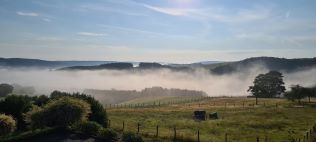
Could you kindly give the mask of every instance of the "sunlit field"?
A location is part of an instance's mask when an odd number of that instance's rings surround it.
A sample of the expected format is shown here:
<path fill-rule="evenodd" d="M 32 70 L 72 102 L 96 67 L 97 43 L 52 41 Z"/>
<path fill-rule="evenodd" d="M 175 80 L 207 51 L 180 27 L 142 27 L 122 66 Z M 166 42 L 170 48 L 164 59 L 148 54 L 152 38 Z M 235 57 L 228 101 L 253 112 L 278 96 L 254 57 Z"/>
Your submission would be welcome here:
<path fill-rule="evenodd" d="M 254 105 L 256 99 L 252 98 L 232 97 L 234 98 L 206 98 L 199 102 L 174 104 L 151 107 L 137 108 L 117 108 L 107 109 L 110 121 L 110 127 L 122 132 L 124 123 L 124 132 L 128 131 L 137 132 L 138 123 L 140 124 L 139 133 L 148 141 L 174 141 L 174 128 L 176 128 L 176 135 L 177 141 L 198 141 L 198 130 L 200 141 L 210 142 L 228 141 L 252 142 L 258 140 L 266 142 L 274 142 L 297 140 L 303 140 L 305 133 L 311 129 L 316 121 L 316 109 L 311 107 L 316 105 L 315 99 L 310 103 L 306 100 L 304 105 L 297 105 L 284 99 L 259 99 L 259 105 Z M 214 112 L 218 112 L 220 118 L 216 120 L 197 121 L 193 117 L 193 112 L 196 110 L 206 110 L 207 113 Z M 158 125 L 158 138 L 156 135 Z"/>

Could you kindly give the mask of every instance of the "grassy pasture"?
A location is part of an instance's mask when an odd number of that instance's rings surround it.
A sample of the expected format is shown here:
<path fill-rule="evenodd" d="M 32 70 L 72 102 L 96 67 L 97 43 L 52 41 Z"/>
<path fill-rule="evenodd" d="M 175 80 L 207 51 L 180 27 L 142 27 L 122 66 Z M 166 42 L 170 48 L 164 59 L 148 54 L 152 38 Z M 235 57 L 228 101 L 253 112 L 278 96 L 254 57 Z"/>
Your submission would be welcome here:
<path fill-rule="evenodd" d="M 316 122 L 316 108 L 310 106 L 316 104 L 316 100 L 312 100 L 312 104 L 308 104 L 303 107 L 295 104 L 284 99 L 259 99 L 259 105 L 255 106 L 255 98 L 235 98 L 211 98 L 198 102 L 174 104 L 170 105 L 163 105 L 159 107 L 131 108 L 113 108 L 107 110 L 109 118 L 111 121 L 111 128 L 122 131 L 123 120 L 125 125 L 125 131 L 137 132 L 137 123 L 140 123 L 140 133 L 145 137 L 147 141 L 172 141 L 174 131 L 174 127 L 176 127 L 178 141 L 197 141 L 197 132 L 200 131 L 200 142 L 224 142 L 226 133 L 228 142 L 254 142 L 258 136 L 260 141 L 275 142 L 290 141 L 291 138 L 297 139 L 302 137 Z M 208 112 L 218 112 L 220 119 L 216 120 L 198 121 L 193 119 L 193 110 L 205 110 Z M 159 127 L 159 134 L 158 138 L 155 138 L 157 124 Z"/>

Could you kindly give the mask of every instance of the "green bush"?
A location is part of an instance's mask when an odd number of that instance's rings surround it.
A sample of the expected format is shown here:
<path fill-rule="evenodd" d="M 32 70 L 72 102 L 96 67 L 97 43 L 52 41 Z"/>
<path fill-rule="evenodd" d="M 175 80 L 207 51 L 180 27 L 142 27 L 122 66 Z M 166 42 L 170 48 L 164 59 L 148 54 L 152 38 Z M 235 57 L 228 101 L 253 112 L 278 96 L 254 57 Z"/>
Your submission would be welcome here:
<path fill-rule="evenodd" d="M 54 91 L 51 94 L 51 99 L 54 99 L 67 96 L 67 97 L 71 97 L 81 99 L 85 101 L 90 104 L 91 113 L 90 113 L 88 117 L 89 121 L 93 121 L 97 122 L 102 125 L 102 126 L 107 127 L 108 123 L 107 125 L 108 120 L 107 116 L 106 111 L 100 102 L 96 100 L 92 97 L 88 95 L 84 94 L 76 93 L 71 94 L 66 92 Z"/>
<path fill-rule="evenodd" d="M 0 113 L 4 113 L 5 114 L 10 115 L 16 119 L 17 123 L 17 129 L 20 130 L 25 130 L 26 126 L 26 122 L 25 122 L 23 114 L 27 112 L 32 108 L 31 99 L 29 96 L 11 95 L 10 95 L 5 98 L 5 99 L 0 101 Z"/>
<path fill-rule="evenodd" d="M 78 128 L 79 130 L 79 131 L 85 134 L 90 135 L 97 135 L 99 131 L 102 127 L 101 125 L 96 122 L 90 121 L 85 121 L 80 123 L 79 124 Z"/>
<path fill-rule="evenodd" d="M 27 121 L 30 122 L 31 126 L 34 128 L 39 128 L 47 126 L 50 127 L 56 126 L 63 127 L 67 127 L 77 122 L 84 121 L 87 119 L 88 115 L 90 112 L 90 105 L 84 101 L 83 100 L 67 97 L 63 97 L 58 99 L 53 100 L 48 103 L 42 108 L 34 107 L 32 111 L 28 112 L 26 115 Z"/>
<path fill-rule="evenodd" d="M 101 128 L 98 133 L 97 136 L 97 137 L 107 141 L 116 141 L 117 139 L 117 133 L 110 129 L 106 128 Z"/>
<path fill-rule="evenodd" d="M 14 119 L 10 116 L 2 114 L 0 114 L 0 136 L 3 135 L 9 134 L 10 133 L 14 131 L 16 127 L 16 123 Z"/>
<path fill-rule="evenodd" d="M 141 136 L 138 135 L 130 132 L 126 133 L 124 133 L 122 137 L 124 142 L 144 142 Z"/>

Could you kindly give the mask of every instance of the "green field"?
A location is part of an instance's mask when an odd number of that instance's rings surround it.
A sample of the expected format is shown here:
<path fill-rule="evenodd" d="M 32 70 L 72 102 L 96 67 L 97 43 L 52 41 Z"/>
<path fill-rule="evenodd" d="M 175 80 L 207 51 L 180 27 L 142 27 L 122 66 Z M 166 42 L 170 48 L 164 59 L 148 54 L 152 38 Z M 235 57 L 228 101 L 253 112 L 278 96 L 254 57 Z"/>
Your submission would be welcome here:
<path fill-rule="evenodd" d="M 137 124 L 140 123 L 140 134 L 148 141 L 173 141 L 174 127 L 176 127 L 177 141 L 197 141 L 197 133 L 199 130 L 201 142 L 224 142 L 226 133 L 228 142 L 254 142 L 258 136 L 260 141 L 275 142 L 289 141 L 293 138 L 298 140 L 300 138 L 302 139 L 304 135 L 316 122 L 316 107 L 315 109 L 316 100 L 312 100 L 312 103 L 299 106 L 284 99 L 259 99 L 259 105 L 254 105 L 256 99 L 252 98 L 206 98 L 202 101 L 189 103 L 181 103 L 151 107 L 129 108 L 112 108 L 107 110 L 111 124 L 111 128 L 122 131 L 123 120 L 125 125 L 124 131 L 128 131 L 137 132 Z M 220 119 L 216 120 L 197 121 L 193 119 L 193 110 L 205 110 L 208 112 L 218 112 Z M 157 124 L 159 128 L 158 138 L 155 138 Z"/>

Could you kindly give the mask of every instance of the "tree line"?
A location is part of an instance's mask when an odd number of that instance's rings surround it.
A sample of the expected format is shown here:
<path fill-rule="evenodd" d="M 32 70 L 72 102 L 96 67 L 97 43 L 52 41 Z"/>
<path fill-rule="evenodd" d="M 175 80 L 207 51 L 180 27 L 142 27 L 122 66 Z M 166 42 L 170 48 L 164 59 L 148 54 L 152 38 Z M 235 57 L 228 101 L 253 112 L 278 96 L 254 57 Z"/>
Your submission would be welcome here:
<path fill-rule="evenodd" d="M 277 71 L 271 71 L 265 74 L 260 74 L 256 76 L 253 82 L 253 86 L 249 86 L 248 92 L 252 92 L 251 93 L 256 99 L 256 104 L 258 104 L 258 98 L 269 98 L 282 97 L 282 95 L 286 98 L 292 101 L 298 100 L 298 103 L 301 103 L 301 99 L 303 99 L 309 97 L 309 103 L 312 97 L 316 97 L 316 86 L 309 87 L 305 87 L 298 85 L 293 85 L 291 86 L 289 91 L 286 91 L 285 84 L 283 80 L 283 74 Z"/>

